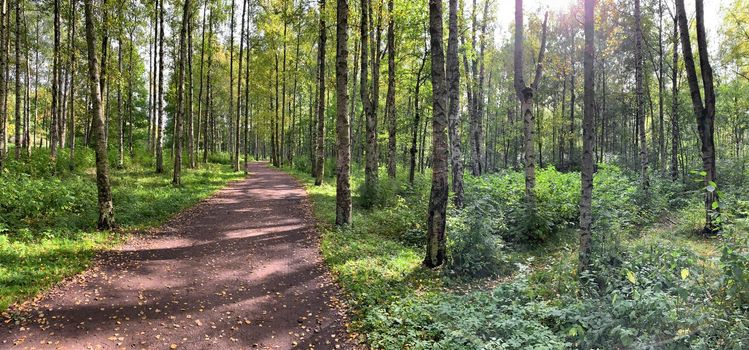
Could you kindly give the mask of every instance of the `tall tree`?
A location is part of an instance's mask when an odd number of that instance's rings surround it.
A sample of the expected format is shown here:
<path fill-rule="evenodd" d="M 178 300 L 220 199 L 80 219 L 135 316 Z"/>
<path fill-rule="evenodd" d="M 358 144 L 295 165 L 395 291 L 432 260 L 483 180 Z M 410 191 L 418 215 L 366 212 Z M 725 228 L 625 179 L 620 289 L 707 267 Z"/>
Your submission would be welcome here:
<path fill-rule="evenodd" d="M 15 5 L 15 88 L 15 136 L 14 140 L 15 144 L 14 153 L 16 159 L 20 159 L 22 144 L 21 140 L 22 136 L 22 102 L 21 81 L 21 47 L 20 43 L 21 29 L 21 12 L 22 0 L 16 0 Z"/>
<path fill-rule="evenodd" d="M 337 94 L 336 109 L 337 155 L 336 173 L 337 177 L 336 184 L 336 226 L 350 225 L 352 206 L 350 183 L 350 165 L 351 159 L 350 130 L 347 107 L 349 97 L 347 93 L 348 75 L 348 15 L 349 9 L 348 0 L 337 0 L 336 49 L 336 89 Z"/>
<path fill-rule="evenodd" d="M 388 17 L 387 40 L 388 62 L 388 88 L 386 100 L 386 118 L 388 122 L 388 175 L 391 179 L 396 177 L 396 142 L 397 120 L 395 104 L 395 87 L 396 82 L 395 73 L 395 28 L 394 0 L 388 0 Z"/>
<path fill-rule="evenodd" d="M 53 168 L 53 172 L 56 167 L 57 149 L 58 138 L 62 137 L 58 133 L 58 124 L 61 117 L 58 115 L 60 110 L 59 105 L 58 94 L 60 75 L 60 26 L 60 0 L 54 0 L 54 36 L 53 57 L 52 88 L 51 123 L 49 128 L 50 132 L 50 151 L 51 161 Z M 4 98 L 7 98 L 7 89 L 3 88 L 5 91 Z M 4 103 L 6 109 L 8 105 Z M 4 82 L 7 84 L 7 80 Z M 5 68 L 7 69 L 7 64 Z"/>
<path fill-rule="evenodd" d="M 645 101 L 643 95 L 643 46 L 643 37 L 641 19 L 641 13 L 640 0 L 635 0 L 635 54 L 636 112 L 636 118 L 638 125 L 639 149 L 641 184 L 642 188 L 647 195 L 650 186 L 649 181 L 648 166 L 649 166 L 645 124 L 645 114 L 644 107 Z"/>
<path fill-rule="evenodd" d="M 155 115 L 156 121 L 156 173 L 163 173 L 163 148 L 164 126 L 163 83 L 163 72 L 164 64 L 163 60 L 164 54 L 164 0 L 157 0 L 157 12 L 159 32 L 158 43 L 158 65 L 157 69 L 158 73 L 156 93 L 157 110 Z"/>
<path fill-rule="evenodd" d="M 69 136 L 70 138 L 68 143 L 69 147 L 69 155 L 70 157 L 69 168 L 72 172 L 75 167 L 75 154 L 76 140 L 75 135 L 76 131 L 75 126 L 75 86 L 76 64 L 76 55 L 77 49 L 75 44 L 76 36 L 75 32 L 76 26 L 76 10 L 77 0 L 70 0 L 69 29 L 70 34 L 69 38 L 70 52 L 70 79 L 71 79 L 69 95 Z"/>
<path fill-rule="evenodd" d="M 595 103 L 594 80 L 594 59 L 595 55 L 594 34 L 594 12 L 595 0 L 584 0 L 584 35 L 585 47 L 583 64 L 584 74 L 584 86 L 583 135 L 583 147 L 581 169 L 580 227 L 579 267 L 580 277 L 584 271 L 589 271 L 591 262 L 592 208 L 593 176 L 594 170 L 594 143 L 595 127 L 594 123 Z"/>
<path fill-rule="evenodd" d="M 673 28 L 672 41 L 673 51 L 672 55 L 671 78 L 672 99 L 671 110 L 671 165 L 670 172 L 671 178 L 674 182 L 678 179 L 679 171 L 678 153 L 679 145 L 679 135 L 678 104 L 678 49 L 679 41 L 678 22 L 677 15 L 674 14 L 673 19 Z"/>
<path fill-rule="evenodd" d="M 177 65 L 177 85 L 176 102 L 177 112 L 175 115 L 175 133 L 174 137 L 175 147 L 173 177 L 172 184 L 176 186 L 181 186 L 182 151 L 183 141 L 183 122 L 185 111 L 188 107 L 185 106 L 185 68 L 187 57 L 187 45 L 186 41 L 188 25 L 190 18 L 190 0 L 183 0 L 182 18 L 179 39 L 179 53 Z"/>
<path fill-rule="evenodd" d="M 443 27 L 442 0 L 429 0 L 429 27 L 432 64 L 431 71 L 433 91 L 432 127 L 433 131 L 432 140 L 433 161 L 431 190 L 428 211 L 426 255 L 424 265 L 431 268 L 442 265 L 446 257 L 446 212 L 448 196 L 448 174 L 447 163 L 448 153 L 446 129 L 447 125 L 446 107 L 447 103 L 447 91 L 445 79 L 445 65 L 443 45 Z"/>
<path fill-rule="evenodd" d="M 534 97 L 541 79 L 546 42 L 546 33 L 548 14 L 545 15 L 542 29 L 541 44 L 536 64 L 535 75 L 533 80 L 530 86 L 526 85 L 524 78 L 523 61 L 523 0 L 516 0 L 515 17 L 514 69 L 514 86 L 516 94 L 520 102 L 524 123 L 523 125 L 524 135 L 525 161 L 525 189 L 526 203 L 530 210 L 535 210 L 536 199 L 535 192 L 535 156 L 534 143 L 536 124 L 532 109 Z"/>
<path fill-rule="evenodd" d="M 369 191 L 374 190 L 378 175 L 377 136 L 377 111 L 379 88 L 379 56 L 380 32 L 379 27 L 371 23 L 372 11 L 371 0 L 361 0 L 360 40 L 361 42 L 360 93 L 366 121 L 366 150 L 365 173 L 364 187 Z M 369 73 L 368 63 L 372 63 L 372 83 L 371 88 L 368 82 L 368 77 Z M 371 34 L 373 30 L 377 33 L 375 35 Z M 371 48 L 367 45 L 371 43 Z"/>
<path fill-rule="evenodd" d="M 228 120 L 230 125 L 234 123 L 234 111 L 233 107 L 234 101 L 234 42 L 235 20 L 235 0 L 232 0 L 231 4 L 230 19 L 230 25 L 229 30 L 230 34 L 229 49 L 229 113 Z M 234 172 L 239 170 L 239 160 L 236 156 L 237 154 L 231 152 L 232 148 L 229 147 Z M 229 140 L 228 144 L 231 145 L 232 137 L 231 126 L 229 129 Z M 238 134 L 239 130 L 233 130 Z M 234 148 L 238 148 L 237 144 Z"/>
<path fill-rule="evenodd" d="M 464 199 L 463 180 L 463 164 L 461 148 L 461 141 L 459 132 L 460 120 L 460 100 L 459 96 L 460 92 L 460 78 L 458 54 L 458 0 L 449 0 L 449 17 L 448 21 L 449 25 L 448 42 L 447 48 L 446 69 L 448 88 L 448 125 L 451 156 L 452 176 L 452 190 L 454 193 L 454 203 L 457 208 L 462 208 Z"/>
<path fill-rule="evenodd" d="M 717 175 L 714 139 L 714 127 L 716 98 L 714 88 L 712 68 L 709 61 L 709 54 L 707 46 L 707 39 L 704 22 L 704 6 L 702 0 L 695 0 L 697 42 L 703 91 L 701 93 L 689 33 L 689 23 L 687 19 L 683 0 L 676 0 L 676 5 L 682 49 L 692 103 L 697 122 L 698 131 L 701 144 L 701 153 L 704 176 L 704 183 L 706 190 L 705 201 L 706 219 L 703 234 L 713 234 L 721 230 L 719 199 L 717 191 Z M 704 92 L 704 103 L 702 96 Z"/>
<path fill-rule="evenodd" d="M 88 59 L 89 83 L 91 106 L 90 112 L 94 122 L 94 129 L 96 136 L 96 144 L 95 148 L 96 160 L 96 171 L 99 217 L 97 227 L 102 230 L 111 229 L 115 226 L 114 212 L 112 200 L 112 196 L 109 178 L 109 169 L 104 128 L 104 109 L 102 108 L 98 59 L 96 52 L 96 42 L 95 37 L 94 14 L 92 0 L 84 0 L 85 25 Z"/>
<path fill-rule="evenodd" d="M 238 68 L 237 91 L 236 121 L 235 126 L 236 133 L 235 134 L 235 151 L 234 155 L 235 161 L 235 171 L 239 170 L 240 155 L 239 151 L 240 147 L 240 134 L 241 136 L 240 128 L 242 100 L 241 88 L 242 86 L 242 67 L 243 61 L 244 39 L 245 13 L 247 12 L 248 2 L 244 0 L 242 8 L 242 14 L 240 22 L 240 35 L 239 57 Z"/>
<path fill-rule="evenodd" d="M 324 125 L 325 103 L 325 58 L 326 36 L 325 5 L 325 0 L 319 0 L 320 11 L 319 26 L 318 59 L 318 73 L 317 122 L 317 127 L 315 149 L 316 154 L 315 167 L 315 185 L 319 187 L 322 183 L 324 174 L 324 139 L 325 129 Z M 346 11 L 345 19 L 349 18 Z M 341 15 L 338 12 L 337 16 Z"/>

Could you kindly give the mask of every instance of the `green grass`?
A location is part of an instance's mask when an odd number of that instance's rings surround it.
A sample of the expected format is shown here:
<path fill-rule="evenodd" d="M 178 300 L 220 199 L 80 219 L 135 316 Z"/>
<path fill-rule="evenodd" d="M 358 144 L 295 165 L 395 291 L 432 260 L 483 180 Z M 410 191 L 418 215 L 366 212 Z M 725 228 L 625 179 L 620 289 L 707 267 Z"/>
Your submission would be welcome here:
<path fill-rule="evenodd" d="M 58 176 L 51 176 L 29 164 L 13 164 L 8 167 L 19 172 L 9 172 L 0 176 L 0 191 L 3 195 L 0 201 L 0 312 L 5 311 L 10 305 L 27 300 L 68 277 L 78 274 L 90 265 L 97 252 L 115 247 L 126 239 L 130 232 L 158 225 L 184 209 L 194 205 L 231 181 L 242 178 L 244 173 L 233 172 L 230 166 L 221 164 L 200 164 L 200 169 L 183 171 L 182 187 L 171 186 L 171 169 L 167 168 L 163 174 L 157 174 L 152 170 L 151 159 L 147 156 L 128 163 L 124 169 L 110 169 L 116 220 L 118 228 L 115 232 L 96 232 L 95 226 L 98 215 L 94 171 L 90 151 L 82 150 L 77 172 L 62 171 Z"/>
<path fill-rule="evenodd" d="M 314 186 L 314 182 L 307 173 L 292 169 L 284 169 L 304 184 L 313 202 L 314 213 L 322 236 L 322 251 L 324 259 L 348 296 L 356 316 L 354 321 L 357 328 L 364 331 L 372 331 L 372 326 L 367 320 L 382 307 L 390 304 L 405 296 L 422 297 L 439 293 L 443 283 L 439 273 L 423 268 L 424 251 L 422 247 L 405 244 L 399 237 L 405 231 L 426 224 L 426 218 L 421 218 L 425 212 L 413 212 L 414 216 L 405 218 L 403 214 L 408 204 L 402 202 L 391 207 L 365 210 L 356 204 L 360 202 L 357 191 L 353 191 L 354 208 L 351 227 L 338 229 L 333 226 L 335 218 L 335 180 L 328 177 L 322 186 Z M 352 188 L 358 188 L 363 178 L 359 173 L 352 176 Z M 420 177 L 417 182 L 423 187 L 426 178 Z"/>

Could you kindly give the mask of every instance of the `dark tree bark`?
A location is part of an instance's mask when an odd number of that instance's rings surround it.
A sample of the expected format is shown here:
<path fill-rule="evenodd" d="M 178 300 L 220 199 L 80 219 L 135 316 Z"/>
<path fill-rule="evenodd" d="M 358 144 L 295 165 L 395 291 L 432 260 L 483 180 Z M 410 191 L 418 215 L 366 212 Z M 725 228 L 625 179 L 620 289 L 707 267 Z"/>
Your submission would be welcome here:
<path fill-rule="evenodd" d="M 206 48 L 205 45 L 205 32 L 207 12 L 208 0 L 204 0 L 202 21 L 201 30 L 201 42 L 200 55 L 199 76 L 197 106 L 197 133 L 196 140 L 198 151 L 200 148 L 201 130 L 206 130 L 202 126 L 201 122 L 204 122 L 207 126 L 207 120 L 202 120 L 203 104 L 203 79 L 205 74 L 204 69 L 204 60 Z M 206 139 L 204 139 L 203 148 L 206 149 L 207 145 Z M 206 133 L 201 134 L 205 137 Z"/>
<path fill-rule="evenodd" d="M 534 148 L 535 128 L 535 123 L 532 109 L 534 94 L 536 93 L 542 74 L 543 63 L 546 41 L 546 33 L 548 14 L 545 15 L 542 30 L 541 44 L 537 60 L 534 79 L 530 86 L 527 86 L 523 77 L 523 0 L 516 0 L 515 17 L 514 73 L 514 86 L 516 93 L 521 105 L 521 112 L 523 116 L 524 126 L 525 170 L 525 194 L 526 200 L 529 210 L 535 210 L 536 199 L 535 192 L 535 152 Z"/>
<path fill-rule="evenodd" d="M 349 5 L 347 0 L 337 0 L 337 21 L 336 34 L 337 38 L 336 53 L 336 90 L 337 95 L 336 108 L 336 126 L 338 147 L 337 151 L 336 213 L 336 226 L 350 225 L 352 205 L 350 185 L 350 130 L 347 107 L 348 99 L 347 89 L 348 77 L 348 37 L 347 33 Z"/>
<path fill-rule="evenodd" d="M 395 103 L 395 86 L 396 82 L 395 75 L 395 47 L 394 0 L 388 0 L 388 9 L 389 19 L 387 31 L 388 70 L 388 88 L 386 100 L 386 118 L 388 122 L 388 176 L 393 179 L 396 177 L 397 166 L 396 163 L 396 133 L 397 123 Z"/>
<path fill-rule="evenodd" d="M 589 271 L 590 267 L 591 251 L 592 201 L 594 162 L 593 158 L 595 129 L 594 120 L 595 104 L 594 81 L 594 71 L 593 67 L 595 54 L 594 35 L 594 12 L 595 0 L 584 0 L 584 33 L 585 47 L 583 64 L 584 68 L 584 91 L 583 130 L 583 146 L 581 170 L 580 228 L 581 226 L 578 275 L 582 277 L 582 272 Z"/>
<path fill-rule="evenodd" d="M 175 186 L 181 186 L 182 151 L 183 145 L 183 123 L 186 109 L 185 102 L 185 64 L 187 57 L 187 45 L 186 41 L 188 25 L 190 18 L 190 0 L 184 0 L 183 4 L 182 17 L 179 38 L 179 53 L 177 65 L 177 83 L 176 102 L 177 112 L 175 115 L 175 130 L 174 141 L 175 145 L 174 164 L 172 184 Z"/>
<path fill-rule="evenodd" d="M 678 101 L 678 53 L 679 37 L 677 16 L 673 15 L 673 32 L 672 41 L 673 51 L 671 73 L 672 102 L 671 109 L 671 166 L 670 173 L 672 181 L 678 180 L 679 172 L 678 152 L 679 140 Z"/>
<path fill-rule="evenodd" d="M 454 203 L 457 208 L 462 208 L 464 199 L 463 180 L 463 164 L 459 129 L 460 123 L 460 108 L 459 104 L 460 84 L 460 77 L 458 55 L 458 0 L 449 0 L 449 28 L 446 63 L 446 69 L 448 88 L 448 125 L 451 156 L 452 176 L 452 189 L 454 193 Z"/>
<path fill-rule="evenodd" d="M 241 128 L 240 128 L 242 100 L 242 67 L 243 61 L 244 37 L 245 15 L 247 11 L 247 1 L 243 1 L 243 5 L 242 14 L 240 22 L 240 37 L 239 56 L 238 69 L 237 92 L 236 121 L 235 128 L 236 132 L 235 137 L 235 171 L 239 171 L 240 155 L 240 142 Z"/>
<path fill-rule="evenodd" d="M 193 38 L 192 34 L 193 30 L 193 17 L 192 10 L 190 10 L 188 15 L 187 32 L 186 82 L 185 103 L 185 116 L 187 127 L 187 133 L 188 140 L 187 144 L 188 162 L 188 166 L 191 170 L 196 167 L 195 154 L 195 132 L 193 106 L 193 90 L 194 86 L 193 81 L 193 63 L 192 59 L 193 55 Z"/>
<path fill-rule="evenodd" d="M 676 0 L 677 13 L 682 49 L 693 108 L 697 121 L 698 131 L 701 143 L 701 155 L 703 164 L 704 178 L 704 183 L 706 190 L 705 200 L 706 222 L 703 230 L 703 234 L 715 234 L 721 230 L 720 217 L 719 197 L 717 191 L 717 175 L 714 139 L 715 97 L 713 78 L 713 73 L 709 60 L 704 22 L 703 0 L 695 0 L 696 8 L 696 25 L 698 50 L 702 83 L 704 91 L 704 104 L 703 102 L 696 70 L 689 33 L 689 26 L 684 5 L 684 0 Z"/>
<path fill-rule="evenodd" d="M 92 0 L 85 0 L 85 22 L 88 59 L 89 83 L 91 103 L 91 112 L 94 123 L 94 129 L 96 136 L 96 145 L 95 149 L 96 157 L 96 171 L 98 198 L 99 217 L 97 227 L 101 230 L 111 229 L 115 226 L 114 213 L 110 183 L 109 178 L 109 169 L 104 128 L 104 109 L 102 108 L 98 59 L 96 54 L 95 33 Z"/>
<path fill-rule="evenodd" d="M 209 28 L 208 59 L 206 73 L 206 99 L 203 117 L 204 121 L 203 132 L 203 163 L 207 163 L 208 152 L 211 148 L 209 141 L 212 142 L 214 139 L 210 138 L 209 129 L 211 122 L 209 121 L 210 111 L 210 91 L 211 71 L 213 59 L 212 42 L 210 39 L 213 35 L 213 10 L 211 7 L 209 17 Z M 201 76 L 203 73 L 201 69 Z M 201 88 L 202 86 L 202 80 L 201 82 Z"/>
<path fill-rule="evenodd" d="M 445 65 L 443 45 L 443 25 L 442 0 L 429 0 L 429 27 L 432 64 L 431 71 L 433 90 L 433 109 L 432 126 L 433 130 L 432 141 L 433 147 L 432 182 L 428 213 L 426 254 L 424 265 L 431 268 L 442 265 L 446 257 L 446 212 L 448 196 L 448 151 L 446 130 L 448 121 L 446 112 L 447 102 L 447 92 L 445 78 Z"/>
<path fill-rule="evenodd" d="M 76 140 L 75 135 L 76 131 L 75 126 L 75 86 L 76 64 L 76 55 L 77 49 L 75 43 L 76 36 L 75 32 L 76 24 L 76 0 L 70 0 L 70 7 L 69 29 L 70 35 L 70 60 L 71 82 L 69 96 L 70 94 L 69 107 L 69 130 L 70 138 L 68 143 L 70 156 L 69 168 L 72 172 L 75 167 L 75 156 Z M 35 92 L 35 102 L 36 100 L 36 90 Z"/>
<path fill-rule="evenodd" d="M 234 63 L 234 44 L 235 18 L 235 0 L 232 0 L 231 4 L 230 19 L 230 25 L 229 29 L 230 33 L 229 50 L 229 112 L 228 121 L 230 125 L 234 123 L 234 69 L 233 71 Z M 239 164 L 238 153 L 231 152 L 231 146 L 229 149 L 231 156 L 232 164 L 234 171 L 239 171 Z M 231 145 L 233 138 L 231 127 L 230 127 L 227 145 Z M 239 135 L 238 127 L 236 127 L 234 131 Z M 237 124 L 239 120 L 237 116 Z M 234 148 L 238 151 L 238 147 Z"/>
<path fill-rule="evenodd" d="M 416 81 L 414 95 L 414 121 L 412 125 L 412 135 L 411 146 L 409 151 L 410 155 L 409 176 L 409 183 L 413 185 L 415 176 L 417 157 L 417 151 L 418 133 L 420 126 L 420 121 L 421 117 L 419 104 L 420 98 L 420 89 L 422 82 L 422 74 L 429 52 L 425 47 L 424 55 L 421 61 L 421 63 L 416 75 Z"/>
<path fill-rule="evenodd" d="M 636 94 L 636 106 L 638 127 L 640 168 L 641 186 L 647 196 L 650 187 L 648 169 L 649 164 L 645 124 L 645 116 L 644 107 L 645 101 L 643 95 L 643 50 L 642 52 L 643 36 L 641 22 L 641 17 L 640 0 L 635 0 L 635 39 L 636 43 L 635 48 Z"/>
<path fill-rule="evenodd" d="M 157 85 L 156 101 L 158 106 L 155 117 L 156 119 L 156 166 L 156 173 L 163 173 L 163 153 L 164 119 L 163 115 L 164 111 L 163 98 L 163 72 L 164 64 L 163 60 L 164 54 L 164 7 L 163 0 L 157 0 L 158 4 L 157 3 L 159 21 L 158 58 L 158 77 L 156 81 Z"/>
<path fill-rule="evenodd" d="M 325 121 L 324 122 L 325 106 L 325 52 L 327 36 L 326 33 L 325 8 L 325 0 L 319 0 L 320 11 L 319 28 L 318 57 L 318 85 L 317 118 L 317 126 L 315 148 L 316 159 L 315 162 L 315 185 L 318 186 L 322 185 L 324 174 L 324 162 L 325 164 L 324 151 Z M 346 21 L 348 17 L 348 13 L 346 11 Z"/>
<path fill-rule="evenodd" d="M 60 0 L 54 0 L 54 34 L 53 59 L 52 86 L 51 97 L 52 101 L 51 110 L 51 123 L 49 128 L 50 132 L 50 151 L 52 168 L 54 173 L 56 167 L 58 138 L 63 135 L 58 135 L 58 122 L 62 118 L 59 114 L 59 107 L 60 101 L 58 100 L 60 61 L 60 4 Z M 7 100 L 7 88 L 3 87 L 5 92 L 3 98 Z M 7 70 L 7 55 L 6 53 L 5 64 L 5 70 Z M 3 103 L 5 112 L 7 110 L 7 103 Z M 7 78 L 4 84 L 7 85 Z"/>
<path fill-rule="evenodd" d="M 364 187 L 370 190 L 374 190 L 378 177 L 377 132 L 377 110 L 379 90 L 379 58 L 380 28 L 371 23 L 371 0 L 361 0 L 361 19 L 360 28 L 361 52 L 360 91 L 364 112 L 366 119 L 366 147 L 365 176 Z M 369 69 L 368 66 L 370 60 L 372 64 L 372 84 L 370 88 L 368 80 Z M 371 34 L 372 30 L 376 31 L 376 35 Z M 370 40 L 371 48 L 367 46 Z M 367 57 L 369 55 L 369 61 Z"/>
<path fill-rule="evenodd" d="M 22 136 L 21 132 L 23 128 L 22 115 L 21 69 L 21 55 L 20 36 L 21 0 L 16 0 L 15 5 L 15 87 L 15 125 L 14 154 L 16 159 L 20 159 L 22 144 L 21 140 Z"/>
<path fill-rule="evenodd" d="M 118 38 L 118 59 L 117 63 L 118 67 L 117 92 L 117 103 L 118 125 L 118 157 L 117 168 L 124 168 L 124 142 L 125 122 L 122 104 L 122 39 L 120 35 Z"/>

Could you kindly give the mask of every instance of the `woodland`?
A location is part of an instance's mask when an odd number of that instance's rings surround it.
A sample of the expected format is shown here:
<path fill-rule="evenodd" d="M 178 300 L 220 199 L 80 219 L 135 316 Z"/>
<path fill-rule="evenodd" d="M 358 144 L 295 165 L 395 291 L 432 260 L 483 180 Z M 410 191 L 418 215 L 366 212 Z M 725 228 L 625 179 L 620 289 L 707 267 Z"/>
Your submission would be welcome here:
<path fill-rule="evenodd" d="M 0 316 L 0 331 L 24 317 L 23 306 L 60 283 L 91 268 L 102 252 L 116 249 L 139 232 L 156 227 L 234 182 L 253 177 L 247 166 L 259 162 L 295 177 L 309 196 L 324 264 L 341 290 L 349 320 L 345 325 L 358 345 L 375 349 L 749 349 L 749 0 L 217 0 L 3 0 L 0 15 Z"/>

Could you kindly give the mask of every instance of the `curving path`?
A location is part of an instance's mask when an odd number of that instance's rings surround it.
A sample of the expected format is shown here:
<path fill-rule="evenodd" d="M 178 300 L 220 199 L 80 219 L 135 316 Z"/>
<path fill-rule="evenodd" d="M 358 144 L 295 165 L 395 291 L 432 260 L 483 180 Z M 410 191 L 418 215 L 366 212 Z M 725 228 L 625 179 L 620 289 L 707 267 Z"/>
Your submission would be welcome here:
<path fill-rule="evenodd" d="M 305 192 L 293 178 L 262 163 L 253 163 L 247 179 L 233 183 L 210 198 L 179 215 L 150 235 L 134 238 L 119 250 L 106 253 L 96 267 L 56 288 L 13 319 L 0 323 L 0 348 L 23 349 L 263 349 L 334 349 L 355 347 L 344 328 L 345 314 L 337 298 L 337 290 L 322 262 Z"/>

